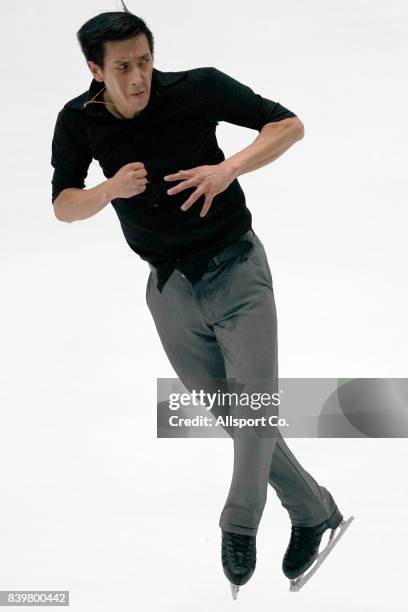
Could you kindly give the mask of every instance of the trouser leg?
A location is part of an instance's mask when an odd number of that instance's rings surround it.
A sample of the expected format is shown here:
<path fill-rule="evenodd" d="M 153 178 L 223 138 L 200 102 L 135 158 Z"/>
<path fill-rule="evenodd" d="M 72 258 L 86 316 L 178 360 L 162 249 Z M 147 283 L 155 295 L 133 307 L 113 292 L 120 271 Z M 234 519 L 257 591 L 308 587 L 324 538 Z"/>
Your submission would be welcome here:
<path fill-rule="evenodd" d="M 279 430 L 276 431 L 276 444 L 272 458 L 269 482 L 278 496 L 283 507 L 287 510 L 292 524 L 304 526 L 313 526 L 325 520 L 332 514 L 336 507 L 333 497 L 329 491 L 318 483 L 309 472 L 304 469 L 286 443 Z M 259 257 L 258 261 L 263 265 L 265 275 L 273 290 L 271 273 L 266 252 L 259 237 L 255 235 L 254 240 L 258 247 Z M 271 316 L 275 317 L 273 304 Z"/>
<path fill-rule="evenodd" d="M 218 279 L 219 290 L 213 295 L 207 296 L 204 288 L 202 300 L 205 304 L 207 297 L 212 297 L 212 303 L 208 310 L 214 314 L 214 330 L 223 355 L 227 379 L 233 379 L 243 385 L 242 392 L 250 399 L 249 405 L 235 405 L 232 410 L 232 416 L 252 418 L 263 416 L 266 423 L 276 410 L 269 407 L 254 410 L 250 407 L 262 396 L 272 398 L 278 391 L 278 357 L 276 312 L 273 291 L 263 268 L 258 247 L 254 249 L 244 261 L 237 260 Z M 250 535 L 256 535 L 265 505 L 275 444 L 276 427 L 255 426 L 256 435 L 250 436 L 250 429 L 234 431 L 234 458 L 232 480 L 227 499 L 219 521 L 220 527 L 225 530 Z"/>
<path fill-rule="evenodd" d="M 311 474 L 303 468 L 289 448 L 278 430 L 275 449 L 272 458 L 269 482 L 274 489 L 282 505 L 288 512 L 292 524 L 306 527 L 316 525 L 324 521 L 332 514 L 336 507 L 334 500 L 330 492 L 316 481 Z"/>

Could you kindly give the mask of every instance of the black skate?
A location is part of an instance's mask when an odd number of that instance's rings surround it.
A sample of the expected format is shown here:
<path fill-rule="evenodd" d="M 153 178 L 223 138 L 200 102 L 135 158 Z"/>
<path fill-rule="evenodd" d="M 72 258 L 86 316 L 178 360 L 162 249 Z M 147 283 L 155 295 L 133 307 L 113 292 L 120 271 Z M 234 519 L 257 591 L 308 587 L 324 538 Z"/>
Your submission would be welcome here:
<path fill-rule="evenodd" d="M 256 536 L 239 534 L 222 530 L 222 562 L 224 573 L 230 582 L 233 599 L 237 598 L 239 587 L 249 581 L 254 572 L 256 564 Z"/>
<path fill-rule="evenodd" d="M 337 507 L 332 516 L 321 524 L 311 527 L 296 526 L 292 525 L 290 542 L 283 558 L 282 567 L 284 573 L 290 580 L 290 591 L 299 591 L 300 589 L 314 573 L 327 556 L 355 517 L 350 517 L 346 522 Z M 327 529 L 331 529 L 331 531 L 328 544 L 320 554 L 319 548 L 323 534 Z M 315 562 L 313 561 L 317 561 L 313 568 L 305 575 L 306 570 Z M 335 531 L 340 526 L 340 531 L 334 539 Z"/>

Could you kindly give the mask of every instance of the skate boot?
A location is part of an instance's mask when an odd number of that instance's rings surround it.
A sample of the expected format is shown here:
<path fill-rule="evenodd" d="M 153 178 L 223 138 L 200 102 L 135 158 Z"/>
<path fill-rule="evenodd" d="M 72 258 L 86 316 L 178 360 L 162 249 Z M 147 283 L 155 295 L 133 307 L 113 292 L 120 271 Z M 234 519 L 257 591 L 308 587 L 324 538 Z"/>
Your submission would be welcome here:
<path fill-rule="evenodd" d="M 239 587 L 249 581 L 254 572 L 256 564 L 256 536 L 239 534 L 222 530 L 222 562 L 224 573 L 230 582 L 233 600 L 237 598 Z"/>
<path fill-rule="evenodd" d="M 292 525 L 291 532 L 291 538 L 283 559 L 282 566 L 283 573 L 290 579 L 290 591 L 298 591 L 314 573 L 327 556 L 354 518 L 350 517 L 346 522 L 337 508 L 337 506 L 331 517 L 322 523 L 311 527 L 296 526 Z M 324 533 L 327 529 L 331 529 L 329 542 L 323 551 L 319 555 L 319 547 Z M 305 574 L 306 570 L 317 560 L 315 565 L 308 574 Z M 334 539 L 336 530 L 340 526 L 340 531 Z"/>

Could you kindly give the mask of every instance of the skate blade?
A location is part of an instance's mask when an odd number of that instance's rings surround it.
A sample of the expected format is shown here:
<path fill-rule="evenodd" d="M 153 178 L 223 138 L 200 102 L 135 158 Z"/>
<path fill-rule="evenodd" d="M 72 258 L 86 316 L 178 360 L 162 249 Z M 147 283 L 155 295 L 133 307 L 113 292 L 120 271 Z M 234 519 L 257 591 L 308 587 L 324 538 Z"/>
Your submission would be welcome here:
<path fill-rule="evenodd" d="M 346 530 L 354 519 L 353 515 L 346 521 L 342 521 L 337 528 L 331 531 L 328 543 L 324 549 L 316 558 L 316 563 L 308 573 L 305 573 L 298 577 L 290 580 L 290 591 L 296 592 L 300 590 L 312 576 L 328 555 L 339 540 L 344 534 Z M 335 538 L 334 536 L 337 529 L 340 529 Z"/>
<path fill-rule="evenodd" d="M 239 586 L 232 583 L 230 583 L 232 595 L 233 599 L 236 600 L 237 598 L 238 593 L 239 589 Z"/>

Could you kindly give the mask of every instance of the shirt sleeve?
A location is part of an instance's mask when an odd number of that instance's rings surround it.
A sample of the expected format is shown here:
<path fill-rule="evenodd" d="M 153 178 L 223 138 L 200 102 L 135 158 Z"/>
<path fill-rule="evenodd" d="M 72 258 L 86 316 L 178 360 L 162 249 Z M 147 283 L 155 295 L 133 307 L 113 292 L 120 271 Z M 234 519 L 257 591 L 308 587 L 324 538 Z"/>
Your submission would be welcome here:
<path fill-rule="evenodd" d="M 51 164 L 54 169 L 52 180 L 52 203 L 63 189 L 71 187 L 84 189 L 85 185 L 85 180 L 92 160 L 92 156 L 84 129 L 81 125 L 80 117 L 77 111 L 64 107 L 58 114 L 54 130 L 52 145 Z"/>
<path fill-rule="evenodd" d="M 200 93 L 204 93 L 206 100 L 206 105 L 213 119 L 217 121 L 223 121 L 260 131 L 266 123 L 279 121 L 287 118 L 296 117 L 294 113 L 280 104 L 256 93 L 249 87 L 214 67 L 207 67 L 203 79 L 204 83 Z"/>

